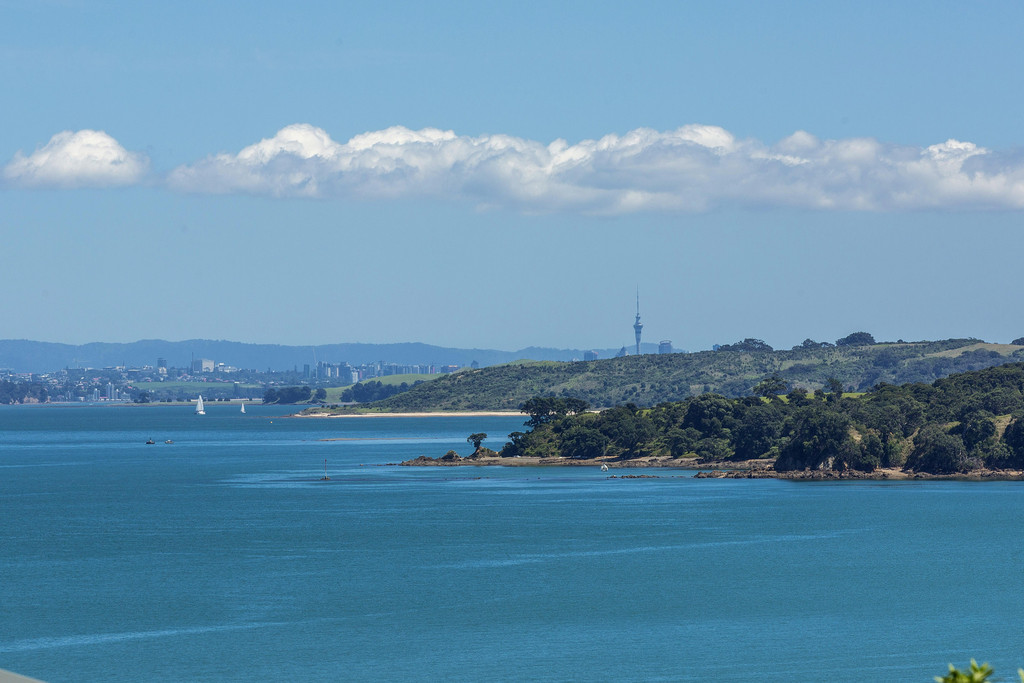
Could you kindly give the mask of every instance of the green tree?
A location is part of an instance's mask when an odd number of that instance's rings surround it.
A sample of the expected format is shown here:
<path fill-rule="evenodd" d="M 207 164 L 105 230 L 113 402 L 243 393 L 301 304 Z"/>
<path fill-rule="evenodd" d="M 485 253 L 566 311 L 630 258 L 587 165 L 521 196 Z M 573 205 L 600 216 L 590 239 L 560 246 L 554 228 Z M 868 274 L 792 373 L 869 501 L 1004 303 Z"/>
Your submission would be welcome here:
<path fill-rule="evenodd" d="M 523 403 L 520 407 L 520 412 L 527 414 L 530 418 L 524 425 L 534 428 L 551 421 L 558 415 L 558 408 L 557 399 L 553 397 L 534 397 Z"/>
<path fill-rule="evenodd" d="M 836 346 L 860 346 L 873 345 L 876 343 L 874 337 L 870 334 L 866 332 L 856 332 L 836 341 Z"/>
<path fill-rule="evenodd" d="M 854 460 L 859 451 L 850 434 L 850 419 L 847 415 L 819 405 L 814 405 L 801 409 L 795 417 L 796 421 L 791 438 L 780 450 L 780 454 L 775 463 L 775 468 L 780 471 L 807 469 L 844 469 L 847 462 Z"/>
<path fill-rule="evenodd" d="M 828 395 L 827 400 L 831 403 L 837 403 L 842 398 L 843 388 L 841 381 L 834 377 L 829 377 L 826 381 L 826 385 L 828 389 Z"/>
<path fill-rule="evenodd" d="M 719 347 L 719 351 L 741 351 L 750 353 L 757 352 L 771 352 L 775 349 L 762 340 L 753 338 L 746 338 L 742 341 L 729 345 L 723 345 Z"/>
<path fill-rule="evenodd" d="M 1018 416 L 1015 420 L 1008 425 L 1003 435 L 1003 441 L 1012 455 L 1010 463 L 1015 466 L 1021 466 L 1024 462 L 1024 416 Z"/>
<path fill-rule="evenodd" d="M 485 433 L 473 433 L 467 437 L 467 442 L 472 444 L 475 449 L 479 450 L 483 441 L 489 436 Z"/>
<path fill-rule="evenodd" d="M 696 444 L 701 440 L 702 436 L 698 430 L 691 428 L 682 429 L 677 427 L 670 429 L 666 436 L 670 454 L 674 458 L 679 458 L 695 451 Z"/>
<path fill-rule="evenodd" d="M 966 450 L 960 437 L 949 434 L 938 424 L 927 424 L 914 439 L 914 447 L 907 460 L 906 469 L 937 474 L 953 474 L 970 470 Z"/>
<path fill-rule="evenodd" d="M 618 449 L 618 454 L 623 457 L 635 457 L 640 454 L 641 446 L 654 437 L 656 433 L 652 422 L 644 416 L 640 415 L 635 405 L 629 404 L 606 410 L 600 414 L 595 422 L 595 428 L 611 441 L 611 445 Z"/>
<path fill-rule="evenodd" d="M 808 397 L 808 393 L 806 389 L 797 387 L 791 390 L 787 395 L 788 402 L 791 406 L 796 407 L 806 405 L 811 401 Z"/>
<path fill-rule="evenodd" d="M 590 409 L 590 405 L 586 400 L 575 398 L 565 398 L 560 400 L 562 401 L 562 408 L 565 412 L 565 414 L 574 415 L 582 414 Z"/>
<path fill-rule="evenodd" d="M 994 437 L 996 433 L 996 427 L 989 414 L 980 411 L 973 412 L 966 416 L 958 427 L 953 431 L 960 436 L 966 449 L 970 451 L 983 442 Z"/>
<path fill-rule="evenodd" d="M 581 426 L 574 426 L 561 434 L 561 451 L 563 456 L 572 459 L 589 459 L 603 456 L 610 440 L 598 430 Z"/>
<path fill-rule="evenodd" d="M 731 428 L 735 421 L 732 401 L 722 396 L 715 394 L 704 394 L 689 401 L 682 425 L 685 428 L 693 428 L 706 437 L 719 437 L 724 436 L 723 431 Z"/>
<path fill-rule="evenodd" d="M 735 459 L 743 460 L 764 457 L 772 447 L 776 445 L 780 433 L 782 422 L 781 414 L 771 406 L 763 405 L 747 409 L 732 432 Z"/>
<path fill-rule="evenodd" d="M 581 414 L 589 410 L 589 403 L 585 400 L 574 398 L 544 397 L 534 397 L 523 403 L 520 407 L 520 411 L 529 415 L 530 419 L 526 422 L 526 426 L 535 427 L 545 424 L 560 416 Z"/>
<path fill-rule="evenodd" d="M 935 677 L 936 683 L 986 683 L 993 672 L 992 667 L 986 663 L 979 666 L 973 658 L 970 663 L 970 667 L 969 671 L 965 672 L 959 670 L 949 663 L 949 673 L 943 677 Z M 1024 680 L 1024 672 L 1018 672 L 1023 682 Z"/>
<path fill-rule="evenodd" d="M 766 378 L 752 388 L 754 395 L 760 396 L 774 400 L 779 400 L 779 395 L 785 393 L 788 388 L 788 383 L 776 374 Z"/>

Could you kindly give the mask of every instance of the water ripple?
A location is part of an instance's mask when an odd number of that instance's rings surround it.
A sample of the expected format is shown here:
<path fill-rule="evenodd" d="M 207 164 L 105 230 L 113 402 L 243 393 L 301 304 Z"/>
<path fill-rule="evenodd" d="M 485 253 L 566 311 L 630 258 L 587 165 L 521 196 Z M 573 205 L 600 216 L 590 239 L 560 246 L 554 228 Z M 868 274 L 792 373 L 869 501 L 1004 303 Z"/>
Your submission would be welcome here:
<path fill-rule="evenodd" d="M 232 624 L 123 632 L 74 635 L 26 639 L 0 645 L 0 653 L 12 653 L 68 647 L 88 646 L 149 639 L 220 632 L 245 630 L 290 625 L 286 622 L 253 622 L 242 624 Z"/>

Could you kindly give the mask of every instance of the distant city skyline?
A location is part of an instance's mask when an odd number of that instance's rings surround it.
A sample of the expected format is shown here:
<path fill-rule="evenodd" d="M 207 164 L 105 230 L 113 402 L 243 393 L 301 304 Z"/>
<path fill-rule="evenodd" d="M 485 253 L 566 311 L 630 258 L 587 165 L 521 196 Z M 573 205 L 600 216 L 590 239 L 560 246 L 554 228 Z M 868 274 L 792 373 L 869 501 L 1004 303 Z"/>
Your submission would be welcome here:
<path fill-rule="evenodd" d="M 210 338 L 285 345 L 407 341 L 459 348 L 637 348 L 624 323 L 638 288 L 643 297 L 642 336 L 693 351 L 754 336 L 779 349 L 867 330 L 879 340 L 978 337 L 1002 343 L 1024 335 L 1005 293 L 1015 292 L 1024 244 L 1024 138 L 1019 125 L 1024 75 L 1016 68 L 1024 6 L 1016 2 L 761 3 L 462 3 L 339 6 L 319 0 L 289 8 L 258 0 L 241 12 L 231 4 L 41 3 L 16 0 L 4 4 L 0 157 L 0 236 L 4 244 L 0 337 L 76 344 Z"/>

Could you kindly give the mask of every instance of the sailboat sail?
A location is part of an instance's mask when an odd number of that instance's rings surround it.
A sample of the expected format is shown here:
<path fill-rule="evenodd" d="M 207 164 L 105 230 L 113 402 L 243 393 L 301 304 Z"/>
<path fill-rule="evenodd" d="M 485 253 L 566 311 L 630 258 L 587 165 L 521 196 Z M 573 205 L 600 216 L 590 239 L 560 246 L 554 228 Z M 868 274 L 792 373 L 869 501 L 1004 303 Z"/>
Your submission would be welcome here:
<path fill-rule="evenodd" d="M 244 403 L 242 403 L 241 406 L 241 413 L 243 413 L 244 414 L 246 412 Z"/>
<path fill-rule="evenodd" d="M 197 402 L 195 412 L 198 415 L 206 415 L 204 408 L 203 400 L 201 394 L 199 394 Z"/>

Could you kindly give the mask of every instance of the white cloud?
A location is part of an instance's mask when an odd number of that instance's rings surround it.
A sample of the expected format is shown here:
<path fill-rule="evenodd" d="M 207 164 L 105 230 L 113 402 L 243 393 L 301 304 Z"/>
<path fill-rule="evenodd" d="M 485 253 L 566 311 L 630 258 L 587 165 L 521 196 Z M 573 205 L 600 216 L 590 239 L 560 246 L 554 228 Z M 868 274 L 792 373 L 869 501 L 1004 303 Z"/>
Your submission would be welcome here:
<path fill-rule="evenodd" d="M 104 131 L 82 130 L 76 132 L 64 131 L 53 136 L 47 144 L 26 157 L 19 151 L 3 169 L 3 179 L 13 184 L 34 187 L 98 187 L 136 184 L 145 174 L 148 166 L 148 159 L 140 153 L 129 152 Z"/>
<path fill-rule="evenodd" d="M 1024 163 L 1004 156 L 997 165 L 973 163 L 991 153 L 971 143 L 952 140 L 923 149 L 882 143 L 872 138 L 821 140 L 802 130 L 771 146 L 755 140 L 740 140 L 719 126 L 689 125 L 665 133 L 646 128 L 572 144 L 560 139 L 547 144 L 506 135 L 464 136 L 436 129 L 410 130 L 401 126 L 361 134 L 344 143 L 336 142 L 323 130 L 307 124 L 295 124 L 235 154 L 219 154 L 171 172 L 168 184 L 182 191 L 262 194 L 282 197 L 295 196 L 362 198 L 444 198 L 534 212 L 626 213 L 640 211 L 699 211 L 721 206 L 777 206 L 853 210 L 910 210 L 932 208 L 1024 208 Z"/>
<path fill-rule="evenodd" d="M 324 130 L 308 124 L 295 124 L 234 154 L 224 152 L 172 170 L 166 177 L 167 186 L 184 192 L 237 193 L 283 197 L 357 198 L 370 200 L 416 198 L 446 199 L 528 212 L 625 213 L 644 211 L 705 211 L 719 206 L 812 208 L 825 210 L 1024 209 L 1024 153 L 994 151 L 953 139 L 923 148 L 884 143 L 872 138 L 824 140 L 801 130 L 771 145 L 754 139 L 739 139 L 721 127 L 693 124 L 666 132 L 644 128 L 571 144 L 562 139 L 547 143 L 506 135 L 461 136 L 452 131 L 428 128 L 416 131 L 399 126 L 361 134 L 339 143 Z M 33 186 L 100 186 L 138 183 L 146 173 L 149 161 L 142 155 L 129 152 L 104 132 L 85 130 L 60 133 L 30 156 L 17 155 L 2 171 L 9 183 Z"/>

